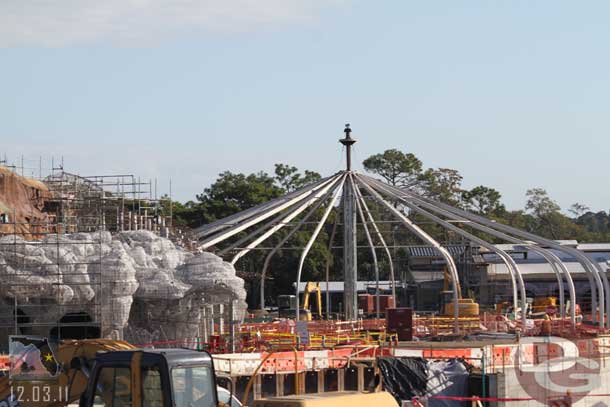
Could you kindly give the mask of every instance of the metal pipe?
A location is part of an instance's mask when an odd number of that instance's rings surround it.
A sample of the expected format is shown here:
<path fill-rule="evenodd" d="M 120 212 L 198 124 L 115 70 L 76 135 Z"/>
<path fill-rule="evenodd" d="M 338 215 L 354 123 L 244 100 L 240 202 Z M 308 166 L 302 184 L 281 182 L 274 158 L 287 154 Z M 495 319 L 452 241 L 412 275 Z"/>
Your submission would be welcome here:
<path fill-rule="evenodd" d="M 286 222 L 289 222 L 303 212 L 304 210 L 321 197 L 334 185 L 335 185 L 339 177 L 334 177 L 333 181 L 321 188 L 311 199 L 307 199 L 304 203 L 288 214 L 277 224 L 272 227 L 236 254 L 232 259 L 231 264 L 235 264 L 237 260 L 249 252 L 253 248 L 257 247 L 261 243 L 286 225 Z"/>
<path fill-rule="evenodd" d="M 217 255 L 221 257 L 230 252 L 237 249 L 242 250 L 240 249 L 246 248 L 242 246 L 244 243 L 249 241 L 258 234 L 272 226 L 281 222 L 281 218 L 286 215 L 281 213 L 271 220 L 262 225 L 252 232 L 218 252 Z M 296 208 L 291 210 L 289 211 L 296 210 Z"/>
<path fill-rule="evenodd" d="M 328 248 L 329 256 L 326 260 L 325 272 L 326 292 L 326 318 L 330 320 L 331 307 L 330 298 L 329 285 L 330 263 L 333 258 L 331 250 L 334 239 L 336 232 L 338 222 L 338 218 L 336 218 L 329 238 Z"/>
<path fill-rule="evenodd" d="M 262 213 L 232 227 L 225 231 L 212 236 L 202 241 L 199 248 L 204 250 L 238 233 L 258 223 L 295 204 L 301 201 L 310 195 L 318 189 L 321 185 L 316 185 L 303 193 L 284 202 L 268 210 L 263 211 Z M 331 182 L 337 176 L 333 176 L 328 180 L 325 183 Z"/>
<path fill-rule="evenodd" d="M 376 318 L 379 319 L 380 313 L 379 271 L 378 262 L 376 252 L 373 241 L 369 232 L 368 226 L 364 222 L 366 221 L 361 205 L 360 201 L 356 195 L 355 201 L 357 210 L 361 219 L 363 223 L 363 228 L 368 242 L 371 247 L 371 252 L 373 259 L 376 286 L 375 289 L 375 298 L 376 304 L 375 308 L 376 312 Z M 349 176 L 349 181 L 354 191 L 356 188 L 351 173 Z"/>
<path fill-rule="evenodd" d="M 552 266 L 556 270 L 564 275 L 567 282 L 571 305 L 570 310 L 570 316 L 571 324 L 573 331 L 576 327 L 576 296 L 574 283 L 571 274 L 565 265 L 557 255 L 551 251 L 537 246 L 527 245 L 526 248 L 543 256 Z M 561 317 L 565 319 L 565 302 L 562 282 L 559 286 Z M 592 276 L 588 275 L 590 281 Z M 559 282 L 561 282 L 561 277 L 559 277 Z"/>
<path fill-rule="evenodd" d="M 413 193 L 393 187 L 389 186 L 388 187 L 407 195 L 412 199 L 417 200 L 420 204 L 446 216 L 458 216 L 470 220 L 469 226 L 473 228 L 500 238 L 512 243 L 523 245 L 539 252 L 547 250 L 530 244 L 492 228 L 490 224 L 496 226 L 500 224 L 488 220 L 484 218 L 440 202 L 420 197 L 416 197 Z M 575 305 L 576 297 L 573 280 L 567 268 L 555 254 L 549 251 L 545 251 L 545 258 L 553 259 L 559 266 L 566 278 L 570 292 L 570 299 Z M 574 328 L 576 324 L 575 310 L 571 314 L 571 320 Z M 374 178 L 366 177 L 376 183 L 381 183 Z M 592 283 L 591 287 L 593 292 L 596 285 Z M 482 219 L 485 224 L 481 224 Z M 554 246 L 559 246 L 555 243 Z"/>
<path fill-rule="evenodd" d="M 473 228 L 500 238 L 509 242 L 526 246 L 530 250 L 535 251 L 542 255 L 551 265 L 558 279 L 558 283 L 561 288 L 563 287 L 562 281 L 559 272 L 553 263 L 556 263 L 559 268 L 565 276 L 568 284 L 571 302 L 575 305 L 576 298 L 573 280 L 567 268 L 555 254 L 550 251 L 537 246 L 532 245 L 527 242 L 522 241 L 514 237 L 486 226 L 480 224 L 475 221 L 470 220 L 467 225 Z M 434 204 L 428 203 L 431 200 L 425 200 L 421 197 L 417 197 L 413 194 L 388 185 L 387 187 L 400 192 L 404 194 L 408 194 L 410 198 L 415 200 L 423 206 L 445 216 L 462 216 L 461 221 L 468 217 L 462 215 L 463 211 L 453 210 L 445 210 Z M 574 306 L 571 313 L 571 322 L 574 329 L 576 322 Z M 378 184 L 385 185 L 374 179 L 367 177 L 365 178 L 373 180 Z M 443 204 L 442 206 L 454 209 L 453 207 Z M 510 258 L 513 263 L 512 257 L 506 254 Z M 431 202 L 437 203 L 435 200 Z"/>
<path fill-rule="evenodd" d="M 453 280 L 452 286 L 453 294 L 454 316 L 454 333 L 459 335 L 459 297 L 460 299 L 459 279 L 455 263 L 452 257 L 446 249 L 440 245 L 437 241 L 416 225 L 415 225 L 391 204 L 384 200 L 382 196 L 365 182 L 361 184 L 368 192 L 399 219 L 403 221 L 403 223 L 410 231 L 435 248 L 445 260 Z"/>
<path fill-rule="evenodd" d="M 586 264 L 593 275 L 598 285 L 601 283 L 602 287 L 598 287 L 599 305 L 599 309 L 600 313 L 599 318 L 599 325 L 602 326 L 610 327 L 610 284 L 607 277 L 606 270 L 603 270 L 599 264 L 590 260 L 587 256 L 577 249 L 565 247 L 564 252 L 568 253 L 575 257 L 580 264 Z M 596 310 L 592 309 L 592 318 L 595 322 Z M 605 305 L 605 313 L 604 310 L 604 303 Z"/>
<path fill-rule="evenodd" d="M 543 238 L 525 231 L 520 230 L 510 226 L 495 222 L 490 221 L 482 217 L 450 206 L 442 203 L 423 198 L 427 201 L 432 201 L 445 208 L 466 218 L 484 225 L 510 233 L 532 241 L 538 244 L 546 246 L 556 250 L 561 251 L 573 257 L 579 262 L 590 279 L 592 295 L 592 299 L 593 317 L 596 313 L 596 302 L 595 293 L 597 292 L 599 298 L 600 308 L 599 326 L 604 326 L 604 316 L 603 308 L 605 304 L 606 311 L 610 311 L 610 296 L 605 295 L 604 290 L 610 291 L 605 271 L 597 263 L 593 262 L 579 250 L 561 245 L 551 240 Z M 610 320 L 605 323 L 610 325 Z"/>
<path fill-rule="evenodd" d="M 567 268 L 559 258 L 552 252 L 541 247 L 522 242 L 512 236 L 510 236 L 489 227 L 481 225 L 476 228 L 504 239 L 512 243 L 523 244 L 539 253 L 542 250 L 545 254 L 544 258 L 551 262 L 551 268 L 553 260 L 557 264 L 565 276 L 568 283 L 568 287 L 570 294 L 570 300 L 574 305 L 571 310 L 570 317 L 573 326 L 575 327 L 576 323 L 575 307 L 576 301 L 576 296 L 573 279 Z M 544 238 L 537 238 L 539 244 L 547 244 L 555 249 L 571 254 L 582 266 L 589 279 L 591 287 L 593 309 L 596 309 L 595 302 L 596 284 L 601 289 L 600 303 L 604 305 L 602 282 L 594 278 L 596 274 L 586 266 L 591 263 L 587 257 L 578 250 L 564 247 Z M 468 214 L 476 218 L 475 222 L 485 218 L 442 204 L 443 207 L 453 208 L 452 213 L 458 213 L 465 218 L 469 218 Z M 537 236 L 511 227 L 506 227 L 506 229 L 513 229 L 520 232 L 527 237 L 535 237 Z M 502 229 L 504 225 L 487 221 Z M 475 223 L 469 226 L 475 227 Z M 600 317 L 600 322 L 604 321 Z"/>
<path fill-rule="evenodd" d="M 395 286 L 396 282 L 395 278 L 393 260 L 389 249 L 377 225 L 377 223 L 374 219 L 357 185 L 356 184 L 355 192 L 363 208 L 369 219 L 369 221 L 372 225 L 377 235 L 379 240 L 385 251 L 388 258 L 390 273 L 392 295 L 396 302 L 396 288 Z"/>
<path fill-rule="evenodd" d="M 311 248 L 328 216 L 333 208 L 336 202 L 339 195 L 339 192 L 343 186 L 346 178 L 346 172 L 341 177 L 340 185 L 335 191 L 332 198 L 321 219 L 316 228 L 312 234 L 306 246 L 301 255 L 298 268 L 297 275 L 295 291 L 296 291 L 296 321 L 300 321 L 299 287 L 302 271 L 304 264 L 305 259 Z"/>
<path fill-rule="evenodd" d="M 218 252 L 218 255 L 221 256 L 233 250 L 237 249 L 242 250 L 246 248 L 240 246 L 244 243 L 248 241 L 261 232 L 266 229 L 273 225 L 280 223 L 284 225 L 288 225 L 292 223 L 286 221 L 282 222 L 281 219 L 286 214 L 280 214 L 280 215 L 256 229 L 256 230 L 243 237 L 234 243 Z M 296 208 L 291 210 L 297 210 L 301 207 Z M 333 178 L 331 177 L 329 180 Z"/>
<path fill-rule="evenodd" d="M 285 195 L 229 216 L 194 229 L 193 232 L 197 238 L 202 238 L 208 236 L 227 228 L 232 227 L 246 220 L 271 209 L 296 197 L 305 192 L 309 191 L 323 183 L 327 182 L 335 176 L 331 176 L 319 180 L 302 188 Z"/>
<path fill-rule="evenodd" d="M 484 240 L 461 229 L 460 228 L 441 219 L 427 211 L 413 204 L 396 194 L 384 189 L 386 193 L 402 202 L 406 206 L 416 212 L 440 225 L 445 229 L 450 230 L 471 241 L 480 245 L 497 254 L 504 262 L 511 278 L 513 293 L 513 307 L 515 314 L 515 319 L 518 306 L 517 299 L 517 289 L 520 288 L 521 299 L 522 303 L 522 323 L 525 327 L 526 320 L 526 316 L 525 312 L 527 304 L 526 300 L 525 285 L 520 271 L 516 263 L 507 253 L 497 248 L 492 244 Z M 516 280 L 518 280 L 518 285 Z"/>
<path fill-rule="evenodd" d="M 261 310 L 264 310 L 265 304 L 265 281 L 268 267 L 271 259 L 275 254 L 300 228 L 316 211 L 320 207 L 322 203 L 328 199 L 333 190 L 327 191 L 324 197 L 317 202 L 305 215 L 297 224 L 297 225 L 284 236 L 276 246 L 274 246 L 266 257 L 262 268 L 261 279 L 260 293 L 261 299 Z"/>
<path fill-rule="evenodd" d="M 543 251 L 538 251 L 535 249 L 531 249 L 531 251 L 536 252 L 542 256 L 550 265 L 556 277 L 558 285 L 560 305 L 560 315 L 562 319 L 565 317 L 565 313 L 564 304 L 565 306 L 564 290 L 562 272 L 557 265 L 554 260 Z"/>

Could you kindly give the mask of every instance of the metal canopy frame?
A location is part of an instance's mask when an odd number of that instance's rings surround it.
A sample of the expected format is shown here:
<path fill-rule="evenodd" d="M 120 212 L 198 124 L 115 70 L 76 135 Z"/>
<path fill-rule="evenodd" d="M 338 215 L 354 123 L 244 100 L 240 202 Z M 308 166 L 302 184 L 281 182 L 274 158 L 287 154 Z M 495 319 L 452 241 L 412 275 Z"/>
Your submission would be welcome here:
<path fill-rule="evenodd" d="M 560 290 L 560 302 L 563 303 L 563 294 L 562 290 L 563 286 L 560 271 L 567 280 L 571 303 L 571 313 L 570 317 L 572 326 L 575 327 L 575 310 L 576 298 L 574 285 L 572 277 L 564 263 L 560 260 L 558 256 L 544 248 L 514 237 L 493 228 L 494 225 L 499 225 L 498 229 L 505 225 L 500 224 L 443 203 L 417 196 L 413 193 L 400 189 L 386 185 L 371 177 L 363 176 L 368 181 L 393 189 L 403 194 L 417 205 L 425 207 L 445 216 L 449 216 L 454 219 L 464 221 L 460 224 L 486 233 L 512 243 L 521 245 L 530 250 L 538 253 L 549 262 L 557 277 Z M 563 246 L 558 245 L 554 242 L 550 241 L 556 247 L 566 248 Z M 513 267 L 519 276 L 518 268 L 515 263 Z M 592 293 L 595 292 L 595 285 L 592 283 Z M 507 256 L 514 262 L 508 253 L 503 254 Z M 573 249 L 583 255 L 580 251 Z M 495 248 L 492 252 L 497 252 Z"/>
<path fill-rule="evenodd" d="M 460 291 L 458 271 L 454 260 L 449 251 L 412 221 L 404 210 L 408 210 L 447 230 L 451 231 L 468 241 L 495 253 L 505 265 L 510 275 L 512 290 L 512 302 L 515 312 L 521 304 L 521 321 L 525 327 L 526 294 L 524 277 L 518 265 L 510 254 L 488 241 L 467 231 L 471 229 L 482 232 L 540 255 L 549 264 L 557 279 L 561 312 L 561 318 L 565 317 L 564 288 L 567 284 L 571 306 L 569 315 L 572 329 L 576 326 L 576 296 L 573 278 L 567 266 L 552 250 L 563 252 L 581 264 L 590 282 L 593 317 L 601 327 L 610 326 L 610 288 L 606 272 L 579 250 L 510 226 L 498 223 L 481 216 L 423 196 L 412 189 L 393 186 L 372 177 L 352 171 L 350 149 L 356 141 L 350 137 L 351 130 L 347 124 L 344 138 L 339 141 L 346 147 L 347 169 L 313 183 L 284 196 L 196 229 L 195 233 L 201 240 L 200 248 L 206 250 L 242 232 L 247 234 L 220 251 L 221 256 L 238 250 L 231 260 L 233 264 L 253 250 L 269 250 L 261 272 L 260 307 L 265 308 L 265 280 L 271 259 L 303 225 L 312 223 L 316 226 L 301 253 L 296 279 L 297 318 L 299 314 L 299 285 L 307 255 L 333 209 L 342 207 L 343 223 L 337 218 L 334 223 L 328 245 L 332 250 L 338 224 L 342 224 L 344 233 L 344 264 L 349 260 L 351 270 L 344 269 L 344 273 L 351 273 L 349 302 L 353 301 L 356 293 L 356 249 L 360 247 L 356 243 L 357 217 L 366 237 L 367 246 L 371 251 L 375 270 L 376 288 L 376 316 L 380 314 L 379 293 L 380 272 L 376 250 L 382 248 L 387 256 L 390 272 L 392 295 L 396 296 L 394 265 L 390 250 L 379 228 L 379 223 L 398 223 L 436 250 L 445 261 L 452 280 L 454 332 L 459 333 L 459 301 Z M 376 202 L 396 219 L 392 221 L 375 220 L 366 201 Z M 286 226 L 291 226 L 289 232 L 272 248 L 259 248 L 260 243 L 274 235 Z M 312 217 L 324 203 L 326 208 L 320 220 L 311 222 Z M 328 284 L 326 285 L 327 316 L 330 312 Z M 331 259 L 326 261 L 326 277 L 327 283 Z M 346 314 L 355 317 L 355 311 L 346 309 Z M 601 305 L 599 314 L 596 318 L 597 304 Z"/>

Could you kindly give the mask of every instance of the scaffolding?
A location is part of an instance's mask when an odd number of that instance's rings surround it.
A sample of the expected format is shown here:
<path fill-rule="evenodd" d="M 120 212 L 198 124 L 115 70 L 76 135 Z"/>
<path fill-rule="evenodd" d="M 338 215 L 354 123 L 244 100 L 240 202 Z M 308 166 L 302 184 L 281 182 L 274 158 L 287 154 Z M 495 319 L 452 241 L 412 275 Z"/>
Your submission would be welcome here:
<path fill-rule="evenodd" d="M 57 341 L 62 338 L 97 337 L 106 333 L 105 321 L 116 311 L 112 307 L 103 309 L 102 302 L 112 295 L 108 290 L 119 278 L 103 271 L 110 269 L 104 263 L 105 250 L 103 245 L 111 239 L 110 233 L 134 230 L 146 230 L 165 237 L 170 237 L 171 218 L 162 199 L 158 199 L 156 181 L 144 181 L 132 174 L 82 176 L 65 171 L 63 162 L 59 165 L 52 164 L 48 174 L 43 174 L 42 164 L 36 177 L 24 177 L 24 159 L 19 165 L 10 165 L 5 158 L 0 176 L 0 199 L 6 191 L 8 183 L 18 184 L 17 188 L 27 196 L 19 210 L 0 203 L 0 294 L 0 336 L 17 335 L 41 335 Z M 23 213 L 28 204 L 32 213 Z"/>
<path fill-rule="evenodd" d="M 160 200 L 156 196 L 156 184 L 154 191 L 152 180 L 145 182 L 131 174 L 123 175 L 104 175 L 80 176 L 66 172 L 61 168 L 54 168 L 52 174 L 43 180 L 54 196 L 54 200 L 49 203 L 49 209 L 56 214 L 55 222 L 65 227 L 67 232 L 93 232 L 99 230 L 114 232 L 133 230 L 149 230 L 168 236 L 167 226 L 172 222 L 167 222 L 168 216 L 163 216 Z"/>

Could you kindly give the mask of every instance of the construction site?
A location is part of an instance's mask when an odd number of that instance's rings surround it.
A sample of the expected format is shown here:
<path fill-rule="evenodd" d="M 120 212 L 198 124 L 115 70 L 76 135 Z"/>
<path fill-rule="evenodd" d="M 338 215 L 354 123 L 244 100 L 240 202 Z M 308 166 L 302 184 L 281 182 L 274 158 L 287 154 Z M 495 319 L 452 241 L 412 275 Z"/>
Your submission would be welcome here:
<path fill-rule="evenodd" d="M 356 141 L 347 125 L 339 141 L 345 150 L 346 168 L 277 199 L 190 230 L 173 226 L 171 197 L 161 198 L 155 181 L 143 180 L 133 174 L 79 175 L 64 170 L 64 164 L 53 164 L 50 171 L 31 178 L 6 162 L 0 168 L 0 351 L 6 372 L 16 367 L 8 346 L 13 337 L 45 338 L 55 351 L 80 340 L 111 340 L 147 349 L 184 348 L 211 353 L 219 385 L 229 388 L 242 405 L 277 396 L 352 391 L 365 392 L 388 391 L 401 406 L 546 405 L 602 406 L 610 400 L 610 286 L 608 278 L 610 244 L 584 244 L 571 240 L 550 240 L 421 195 L 415 190 L 397 187 L 352 169 L 350 151 Z M 265 287 L 273 257 L 288 247 L 301 253 L 291 294 L 278 295 Z M 328 258 L 323 282 L 303 279 L 309 252 L 323 228 L 330 233 L 329 250 L 338 261 Z M 255 302 L 239 274 L 241 261 L 254 253 L 265 255 Z M 380 230 L 385 223 L 409 232 L 408 242 L 387 241 Z M 363 279 L 358 258 L 365 253 L 373 259 L 374 279 Z M 446 241 L 437 241 L 421 225 L 430 223 L 445 231 Z M 307 243 L 296 248 L 292 238 L 298 231 L 307 231 Z M 342 280 L 331 280 L 331 268 L 339 264 Z M 396 260 L 397 247 L 408 252 L 407 261 Z M 81 397 L 70 390 L 70 401 Z M 281 240 L 272 239 L 282 229 Z M 0 385 L 0 400 L 6 397 Z"/>

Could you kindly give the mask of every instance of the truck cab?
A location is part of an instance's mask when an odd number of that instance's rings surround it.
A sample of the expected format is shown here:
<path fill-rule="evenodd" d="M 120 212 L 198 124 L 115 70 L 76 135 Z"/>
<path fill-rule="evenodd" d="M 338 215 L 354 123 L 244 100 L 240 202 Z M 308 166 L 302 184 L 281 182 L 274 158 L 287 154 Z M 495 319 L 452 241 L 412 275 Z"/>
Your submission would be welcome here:
<path fill-rule="evenodd" d="M 136 349 L 98 354 L 91 370 L 87 387 L 80 400 L 79 407 L 85 407 L 217 407 L 218 397 L 212 358 L 208 353 L 182 349 L 140 350 Z"/>

